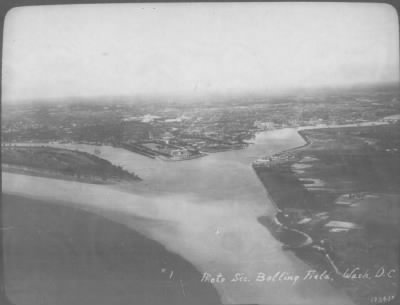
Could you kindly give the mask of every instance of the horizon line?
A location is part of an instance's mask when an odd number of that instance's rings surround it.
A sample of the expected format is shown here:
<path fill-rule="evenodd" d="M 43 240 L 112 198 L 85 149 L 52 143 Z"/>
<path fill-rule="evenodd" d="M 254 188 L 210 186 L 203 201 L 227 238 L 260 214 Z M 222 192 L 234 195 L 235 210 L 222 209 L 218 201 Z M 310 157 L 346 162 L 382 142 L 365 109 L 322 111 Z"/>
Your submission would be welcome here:
<path fill-rule="evenodd" d="M 195 93 L 192 95 L 185 93 L 163 94 L 154 94 L 144 93 L 96 95 L 76 95 L 52 97 L 40 97 L 17 99 L 1 98 L 1 104 L 4 105 L 17 104 L 21 105 L 34 102 L 43 104 L 55 102 L 77 102 L 78 99 L 82 102 L 89 102 L 95 99 L 100 99 L 100 102 L 106 102 L 107 99 L 118 99 L 118 102 L 149 102 L 154 99 L 161 99 L 160 102 L 172 103 L 176 102 L 183 103 L 188 100 L 192 102 L 204 102 L 204 98 L 216 99 L 211 102 L 221 102 L 222 100 L 246 97 L 252 98 L 288 96 L 293 94 L 319 92 L 323 91 L 348 90 L 364 89 L 369 88 L 392 87 L 396 87 L 400 88 L 400 80 L 396 81 L 351 84 L 347 85 L 332 85 L 313 87 L 302 87 L 282 89 L 278 89 L 267 92 L 264 92 L 260 90 L 251 92 L 247 91 L 229 93 L 225 92 L 210 92 L 202 94 Z M 109 102 L 115 102 L 117 101 L 110 100 Z M 125 99 L 131 99 L 130 101 Z"/>

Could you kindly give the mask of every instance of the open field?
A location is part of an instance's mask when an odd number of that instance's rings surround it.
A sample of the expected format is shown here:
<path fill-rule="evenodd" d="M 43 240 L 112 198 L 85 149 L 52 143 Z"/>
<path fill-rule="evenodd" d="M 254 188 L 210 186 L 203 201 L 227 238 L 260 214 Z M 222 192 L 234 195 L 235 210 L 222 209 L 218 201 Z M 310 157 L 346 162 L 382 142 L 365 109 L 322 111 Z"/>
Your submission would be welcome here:
<path fill-rule="evenodd" d="M 299 230 L 307 234 L 313 239 L 314 250 L 310 248 L 295 250 L 296 254 L 312 265 L 324 269 L 327 265 L 323 253 L 328 253 L 340 275 L 336 284 L 345 288 L 350 296 L 359 304 L 367 304 L 376 295 L 393 295 L 397 293 L 399 236 L 400 232 L 400 140 L 400 123 L 381 126 L 353 127 L 301 130 L 301 134 L 308 145 L 272 156 L 263 164 L 255 167 L 256 172 L 281 212 L 277 215 L 282 223 L 290 228 Z M 353 281 L 342 277 L 344 272 L 358 267 L 358 273 L 380 269 L 395 270 L 393 278 L 373 278 L 367 281 Z M 274 229 L 270 220 L 261 217 L 260 221 L 270 229 Z M 277 238 L 292 244 L 297 243 L 279 233 Z M 323 250 L 320 255 L 314 249 Z"/>

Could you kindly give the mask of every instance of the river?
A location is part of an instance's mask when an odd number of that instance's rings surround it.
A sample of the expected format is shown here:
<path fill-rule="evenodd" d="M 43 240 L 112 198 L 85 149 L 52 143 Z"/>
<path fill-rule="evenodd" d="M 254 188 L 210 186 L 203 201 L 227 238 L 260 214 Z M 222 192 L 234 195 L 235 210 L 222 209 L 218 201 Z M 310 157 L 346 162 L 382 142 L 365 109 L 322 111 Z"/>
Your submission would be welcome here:
<path fill-rule="evenodd" d="M 328 280 L 301 280 L 307 272 L 311 268 L 288 251 L 283 251 L 279 242 L 275 240 L 266 228 L 259 224 L 257 217 L 267 214 L 275 213 L 274 207 L 261 183 L 252 168 L 250 163 L 261 157 L 305 144 L 294 128 L 283 129 L 258 133 L 252 144 L 245 149 L 216 153 L 197 159 L 173 162 L 152 159 L 121 149 L 108 146 L 96 146 L 80 144 L 52 144 L 52 146 L 79 150 L 93 153 L 95 148 L 99 148 L 101 157 L 139 175 L 144 181 L 111 186 L 94 185 L 7 173 L 3 173 L 3 191 L 23 195 L 67 202 L 98 213 L 128 226 L 163 244 L 167 249 L 180 255 L 192 263 L 201 272 L 216 275 L 220 273 L 226 278 L 225 282 L 214 284 L 225 304 L 353 304 L 344 294 L 331 286 Z M 300 280 L 295 282 L 290 280 L 270 281 L 255 281 L 260 274 L 271 275 L 280 272 L 293 277 L 299 274 Z M 250 281 L 232 282 L 231 280 L 235 273 L 242 273 Z"/>

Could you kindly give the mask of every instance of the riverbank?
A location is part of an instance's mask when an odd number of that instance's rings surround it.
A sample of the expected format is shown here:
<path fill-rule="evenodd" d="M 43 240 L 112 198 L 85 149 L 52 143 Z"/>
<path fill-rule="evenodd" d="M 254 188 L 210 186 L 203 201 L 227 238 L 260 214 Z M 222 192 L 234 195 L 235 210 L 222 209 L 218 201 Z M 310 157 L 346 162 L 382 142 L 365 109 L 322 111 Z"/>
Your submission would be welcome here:
<path fill-rule="evenodd" d="M 367 304 L 377 294 L 394 295 L 397 290 L 397 279 L 381 278 L 370 278 L 366 281 L 354 281 L 346 277 L 346 270 L 355 266 L 360 270 L 367 270 L 374 266 L 385 266 L 384 268 L 398 271 L 396 252 L 399 247 L 393 232 L 400 232 L 399 224 L 387 214 L 399 215 L 400 211 L 394 204 L 398 201 L 399 165 L 398 142 L 399 126 L 395 124 L 373 124 L 363 125 L 297 129 L 298 133 L 304 141 L 303 145 L 276 153 L 253 166 L 257 174 L 277 208 L 275 216 L 264 216 L 259 218 L 260 223 L 267 227 L 286 249 L 292 250 L 298 257 L 317 270 L 328 270 L 335 275 L 334 286 L 343 287 L 357 304 Z M 303 246 L 308 236 L 313 242 Z M 347 203 L 344 198 L 349 198 Z"/>
<path fill-rule="evenodd" d="M 16 146 L 2 145 L 1 149 L 2 157 L 2 170 L 15 173 L 34 176 L 41 176 L 56 179 L 71 180 L 88 183 L 102 184 L 115 183 L 121 181 L 139 181 L 141 180 L 135 173 L 129 172 L 114 164 L 93 154 L 73 150 L 44 146 L 26 146 L 20 145 Z"/>
<path fill-rule="evenodd" d="M 231 202 L 217 200 L 205 202 L 197 196 L 180 194 L 181 195 L 138 194 L 122 192 L 108 186 L 94 185 L 45 178 L 3 173 L 3 192 L 38 199 L 56 205 L 64 205 L 74 208 L 89 211 L 123 225 L 163 245 L 170 251 L 190 262 L 202 273 L 207 272 L 215 276 L 220 273 L 229 280 L 223 283 L 214 283 L 223 304 L 266 304 L 270 302 L 277 304 L 290 304 L 295 303 L 304 305 L 335 304 L 352 304 L 341 292 L 334 289 L 325 281 L 300 281 L 294 285 L 289 281 L 270 283 L 255 281 L 260 271 L 272 274 L 283 271 L 302 276 L 308 272 L 309 268 L 288 251 L 282 251 L 279 243 L 273 239 L 265 228 L 257 222 L 246 206 L 246 201 L 233 206 Z M 231 282 L 237 273 L 243 273 L 249 276 L 251 282 Z M 79 231 L 87 230 L 94 227 L 85 228 L 81 225 Z M 200 285 L 201 277 L 196 280 Z M 49 304 L 43 300 L 42 304 Z"/>
<path fill-rule="evenodd" d="M 275 216 L 271 217 L 262 216 L 257 219 L 263 225 L 268 228 L 274 237 L 282 243 L 282 248 L 285 250 L 292 250 L 294 251 L 311 246 L 314 242 L 312 238 L 307 234 L 299 230 L 289 227 L 280 221 L 279 222 L 279 218 L 282 218 L 282 212 L 278 211 Z"/>
<path fill-rule="evenodd" d="M 273 274 L 285 272 L 303 277 L 310 270 L 309 266 L 289 251 L 283 251 L 280 243 L 257 220 L 258 216 L 266 213 L 266 205 L 272 207 L 268 212 L 273 213 L 274 209 L 263 186 L 249 165 L 253 161 L 266 152 L 276 152 L 303 144 L 293 129 L 285 129 L 257 134 L 253 144 L 243 149 L 212 154 L 187 162 L 163 162 L 156 159 L 152 159 L 121 149 L 106 146 L 74 145 L 62 145 L 58 147 L 91 153 L 98 148 L 101 157 L 129 171 L 133 171 L 143 178 L 143 182 L 127 184 L 123 187 L 87 184 L 4 173 L 3 182 L 3 191 L 57 203 L 62 199 L 64 203 L 82 209 L 92 211 L 114 221 L 125 225 L 160 243 L 170 251 L 177 254 L 193 264 L 201 272 L 207 272 L 215 276 L 220 273 L 230 280 L 223 283 L 214 283 L 223 304 L 300 304 L 304 305 L 337 304 L 353 304 L 340 290 L 333 288 L 327 280 L 301 280 L 294 285 L 289 281 L 265 282 L 255 280 L 260 272 Z M 247 275 L 251 282 L 234 282 L 230 281 L 238 273 Z"/>
<path fill-rule="evenodd" d="M 96 184 L 116 184 L 121 182 L 121 180 L 113 179 L 103 179 L 99 177 L 81 177 L 71 176 L 56 172 L 52 171 L 41 170 L 33 168 L 27 167 L 17 166 L 9 164 L 2 164 L 0 169 L 4 172 L 19 174 L 31 176 L 36 177 L 42 177 L 70 181 L 74 181 L 83 183 Z"/>
<path fill-rule="evenodd" d="M 183 161 L 187 161 L 197 159 L 209 155 L 206 153 L 201 152 L 201 153 L 193 155 L 192 155 L 185 157 L 165 157 L 161 156 L 155 157 L 163 161 L 169 161 L 174 162 Z"/>
<path fill-rule="evenodd" d="M 163 246 L 132 229 L 93 213 L 65 205 L 12 195 L 2 194 L 3 241 L 6 294 L 14 304 L 22 305 L 35 304 L 82 305 L 93 304 L 104 305 L 115 304 L 128 305 L 134 304 L 152 305 L 177 304 L 220 305 L 220 298 L 214 287 L 209 283 L 200 283 L 201 275 L 194 266 L 180 256 L 169 251 Z"/>

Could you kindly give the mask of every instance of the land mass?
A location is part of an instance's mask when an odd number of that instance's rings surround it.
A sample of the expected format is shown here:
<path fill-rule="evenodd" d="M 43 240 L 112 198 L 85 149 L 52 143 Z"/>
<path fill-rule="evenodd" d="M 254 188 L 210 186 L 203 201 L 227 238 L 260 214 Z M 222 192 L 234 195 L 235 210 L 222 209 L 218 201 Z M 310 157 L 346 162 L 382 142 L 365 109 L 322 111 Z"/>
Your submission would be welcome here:
<path fill-rule="evenodd" d="M 59 179 L 74 180 L 90 183 L 113 183 L 121 181 L 140 181 L 141 179 L 135 174 L 127 171 L 95 155 L 83 152 L 57 148 L 48 147 L 4 145 L 2 147 L 2 170 L 12 172 L 30 175 L 41 176 Z"/>
<path fill-rule="evenodd" d="M 216 290 L 211 284 L 198 282 L 201 275 L 194 266 L 178 255 L 171 253 L 162 245 L 125 226 L 93 213 L 69 206 L 2 193 L 3 219 L 4 266 L 7 277 L 5 288 L 12 304 L 39 304 L 78 305 L 97 304 L 101 305 L 118 304 L 134 304 L 152 305 L 173 304 L 182 305 L 186 304 L 211 305 L 220 304 L 220 299 Z"/>
<path fill-rule="evenodd" d="M 322 270 L 328 267 L 336 276 L 335 285 L 342 286 L 358 304 L 370 303 L 373 297 L 379 295 L 396 295 L 398 274 L 398 243 L 400 208 L 400 130 L 400 123 L 378 126 L 362 126 L 300 130 L 300 134 L 306 141 L 307 145 L 264 158 L 254 163 L 254 169 L 277 206 L 277 215 L 273 218 L 261 217 L 260 222 L 269 228 L 275 237 L 284 243 L 284 248 L 294 250 L 297 255 L 313 266 Z M 346 278 L 345 271 L 350 266 L 358 268 L 355 276 L 379 265 L 384 266 L 385 270 L 396 269 L 395 277 L 383 277 L 367 281 L 362 281 Z"/>
<path fill-rule="evenodd" d="M 113 98 L 102 100 L 76 98 L 67 102 L 53 101 L 46 103 L 30 101 L 24 105 L 4 104 L 5 115 L 2 121 L 2 169 L 19 173 L 95 183 L 112 183 L 125 180 L 134 181 L 139 179 L 136 174 L 127 172 L 101 159 L 101 148 L 94 145 L 90 154 L 39 146 L 45 143 L 76 143 L 119 147 L 152 158 L 177 161 L 198 158 L 210 153 L 245 148 L 259 131 L 305 126 L 330 126 L 351 124 L 360 126 L 303 130 L 299 132 L 306 142 L 305 146 L 265 158 L 254 163 L 255 170 L 277 207 L 276 217 L 260 217 L 261 221 L 283 245 L 316 269 L 329 270 L 336 276 L 332 284 L 342 286 L 358 304 L 387 302 L 398 288 L 398 247 L 400 194 L 399 129 L 400 111 L 399 86 L 389 86 L 300 92 L 275 97 L 257 96 L 243 96 L 225 99 L 219 103 L 212 99 L 188 104 L 171 101 L 141 101 L 132 97 L 123 102 Z M 366 281 L 354 281 L 344 277 L 347 269 L 359 268 L 358 272 L 383 266 L 387 270 L 396 269 L 394 278 L 383 277 Z M 16 146 L 29 141 L 36 148 Z M 376 126 L 366 126 L 370 121 L 377 122 Z"/>
<path fill-rule="evenodd" d="M 160 99 L 143 100 L 133 97 L 121 99 L 117 97 L 73 98 L 63 101 L 28 101 L 23 105 L 4 103 L 3 112 L 8 114 L 2 117 L 2 143 L 34 142 L 39 143 L 53 142 L 107 145 L 123 148 L 148 157 L 176 161 L 198 158 L 211 153 L 244 148 L 257 132 L 288 127 L 357 123 L 380 120 L 388 116 L 400 113 L 399 88 L 397 84 L 381 85 L 348 89 L 342 88 L 288 93 L 284 95 L 272 96 L 245 95 L 207 99 L 202 101 L 183 103 L 170 97 L 167 101 Z"/>

